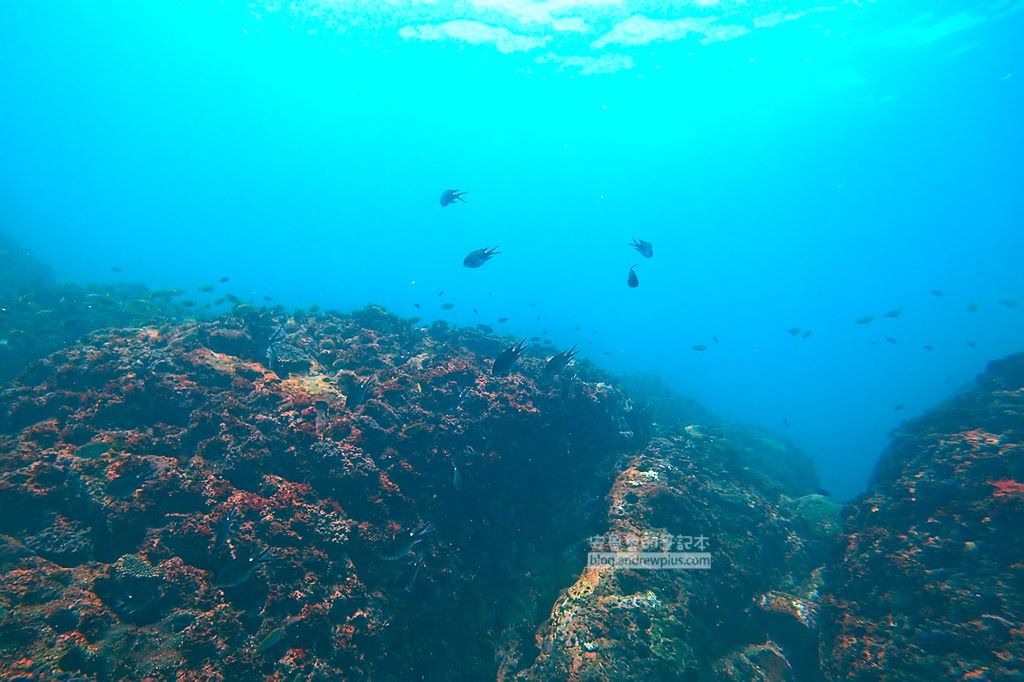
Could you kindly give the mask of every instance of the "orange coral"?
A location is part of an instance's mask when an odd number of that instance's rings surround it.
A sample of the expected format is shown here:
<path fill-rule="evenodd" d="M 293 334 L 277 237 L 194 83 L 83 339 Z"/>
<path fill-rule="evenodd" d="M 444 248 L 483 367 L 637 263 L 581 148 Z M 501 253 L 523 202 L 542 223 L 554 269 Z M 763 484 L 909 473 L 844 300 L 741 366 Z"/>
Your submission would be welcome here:
<path fill-rule="evenodd" d="M 1004 479 L 996 481 L 989 481 L 988 484 L 995 487 L 993 494 L 996 497 L 1024 494 L 1024 483 L 1011 479 Z"/>

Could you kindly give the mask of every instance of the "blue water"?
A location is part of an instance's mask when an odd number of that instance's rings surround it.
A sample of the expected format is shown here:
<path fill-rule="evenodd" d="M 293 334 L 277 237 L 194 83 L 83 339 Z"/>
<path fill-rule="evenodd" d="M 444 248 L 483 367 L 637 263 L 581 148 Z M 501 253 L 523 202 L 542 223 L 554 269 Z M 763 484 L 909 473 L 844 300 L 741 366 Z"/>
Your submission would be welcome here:
<path fill-rule="evenodd" d="M 229 289 L 247 300 L 351 309 L 374 301 L 397 313 L 472 325 L 510 318 L 500 331 L 582 346 L 583 356 L 614 371 L 651 371 L 724 417 L 765 427 L 792 439 L 818 462 L 824 485 L 843 497 L 860 492 L 892 428 L 965 385 L 991 359 L 1024 347 L 1024 49 L 1024 2 L 850 2 L 824 7 L 767 2 L 617 3 L 595 0 L 428 2 L 68 2 L 0 3 L 0 225 L 54 266 L 60 277 L 83 282 L 143 281 L 155 287 L 197 287 L 229 275 Z M 477 271 L 461 267 L 466 252 L 496 244 L 502 253 Z M 437 199 L 444 188 L 468 189 L 467 203 L 441 208 Z M 645 261 L 625 245 L 635 236 L 654 242 L 655 258 Z M 626 288 L 627 270 L 636 262 L 640 287 Z M 807 340 L 787 334 L 789 327 L 814 330 Z"/>

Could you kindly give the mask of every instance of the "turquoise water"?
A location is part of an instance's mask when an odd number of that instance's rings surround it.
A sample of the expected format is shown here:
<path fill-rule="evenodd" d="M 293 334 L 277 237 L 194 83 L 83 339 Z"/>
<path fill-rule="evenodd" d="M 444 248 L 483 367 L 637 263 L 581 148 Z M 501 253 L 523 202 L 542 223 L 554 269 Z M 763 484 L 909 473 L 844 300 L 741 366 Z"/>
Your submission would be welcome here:
<path fill-rule="evenodd" d="M 83 282 L 143 281 L 152 286 L 197 288 L 227 275 L 229 289 L 245 300 L 351 309 L 374 301 L 401 315 L 495 325 L 501 332 L 548 339 L 612 370 L 651 372 L 725 417 L 784 433 L 816 459 L 826 487 L 845 497 L 861 490 L 892 426 L 959 389 L 992 359 L 1020 349 L 1024 340 L 1024 136 L 1020 122 L 1024 113 L 1024 3 L 846 2 L 832 5 L 728 2 L 656 3 L 591 0 L 428 2 L 11 2 L 0 4 L 0 225 L 66 278 Z M 502 252 L 478 270 L 461 266 L 467 252 L 494 245 Z M 447 188 L 468 189 L 467 203 L 441 208 L 438 196 Z M 655 257 L 646 261 L 626 245 L 634 236 L 653 242 Z M 625 276 L 634 262 L 641 286 L 628 289 Z"/>

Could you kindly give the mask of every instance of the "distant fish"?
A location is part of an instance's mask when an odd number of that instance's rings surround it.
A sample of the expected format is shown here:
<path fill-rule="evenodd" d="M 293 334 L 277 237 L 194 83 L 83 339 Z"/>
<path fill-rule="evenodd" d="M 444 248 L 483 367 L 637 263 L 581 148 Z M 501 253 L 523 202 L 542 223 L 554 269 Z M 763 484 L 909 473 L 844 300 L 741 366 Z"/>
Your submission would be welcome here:
<path fill-rule="evenodd" d="M 509 318 L 505 317 L 499 317 L 498 319 L 498 323 L 503 323 L 507 322 Z"/>
<path fill-rule="evenodd" d="M 895 338 L 891 337 L 886 337 L 885 339 L 888 343 L 893 344 L 897 344 L 897 340 Z"/>
<path fill-rule="evenodd" d="M 1000 299 L 999 303 L 1008 308 L 1016 308 L 1018 304 L 1015 299 Z"/>
<path fill-rule="evenodd" d="M 463 265 L 468 268 L 477 268 L 481 266 L 489 260 L 495 255 L 499 254 L 496 247 L 491 248 L 485 248 L 476 250 L 471 252 L 464 258 Z"/>
<path fill-rule="evenodd" d="M 269 302 L 273 300 L 272 296 L 266 295 L 264 297 L 263 295 L 263 300 Z"/>
<path fill-rule="evenodd" d="M 854 324 L 862 325 L 871 323 L 874 319 L 873 316 L 865 316 L 856 320 Z"/>
<path fill-rule="evenodd" d="M 453 473 L 453 485 L 456 491 L 462 491 L 463 487 L 463 482 L 458 468 L 456 464 L 453 459 L 452 463 Z"/>
<path fill-rule="evenodd" d="M 494 361 L 491 372 L 492 376 L 506 376 L 511 370 L 516 361 L 524 351 L 526 343 L 526 338 L 502 351 Z"/>
<path fill-rule="evenodd" d="M 940 290 L 934 290 L 934 289 L 930 291 L 931 295 L 932 295 L 936 297 L 943 297 L 944 293 Z"/>
<path fill-rule="evenodd" d="M 923 348 L 928 351 L 933 351 L 934 349 L 934 347 L 930 345 L 924 345 Z"/>
<path fill-rule="evenodd" d="M 790 335 L 792 336 L 796 336 L 800 334 L 802 330 L 798 327 L 794 327 L 787 330 Z"/>
<path fill-rule="evenodd" d="M 440 297 L 444 295 L 445 292 L 442 288 L 437 294 L 437 296 Z"/>
<path fill-rule="evenodd" d="M 414 302 L 413 304 L 415 308 L 420 309 L 421 307 L 422 306 L 418 303 Z"/>
<path fill-rule="evenodd" d="M 968 304 L 966 309 L 968 313 L 973 313 L 980 309 L 980 305 L 973 301 Z"/>
<path fill-rule="evenodd" d="M 972 348 L 976 348 L 977 346 L 975 342 L 971 341 L 967 341 L 966 344 L 968 346 Z"/>
<path fill-rule="evenodd" d="M 457 201 L 465 202 L 465 200 L 461 197 L 468 192 L 462 191 L 455 189 L 447 189 L 441 195 L 440 200 L 440 204 L 443 208 Z"/>
<path fill-rule="evenodd" d="M 207 284 L 209 285 L 204 285 L 200 287 L 200 291 L 204 293 L 209 293 L 214 291 L 215 290 L 215 286 L 211 284 Z"/>
<path fill-rule="evenodd" d="M 902 404 L 897 404 L 899 405 L 895 405 L 893 408 L 894 411 L 898 411 L 904 409 L 904 405 Z"/>
<path fill-rule="evenodd" d="M 628 287 L 633 288 L 638 287 L 639 283 L 638 278 L 634 271 L 635 265 L 630 268 L 628 276 L 627 281 Z"/>
<path fill-rule="evenodd" d="M 118 273 L 124 272 L 124 268 L 119 266 L 112 266 L 111 269 L 113 272 Z"/>
<path fill-rule="evenodd" d="M 707 350 L 707 346 L 703 344 L 696 344 L 691 346 L 692 349 L 699 352 L 702 352 Z"/>
<path fill-rule="evenodd" d="M 477 324 L 476 327 L 479 330 L 485 333 L 489 334 L 493 333 L 494 329 L 490 325 L 484 324 Z"/>
<path fill-rule="evenodd" d="M 352 391 L 347 397 L 345 407 L 350 411 L 355 409 L 366 401 L 371 395 L 373 389 L 377 382 L 375 374 L 362 381 L 357 381 L 356 387 Z"/>
<path fill-rule="evenodd" d="M 221 283 L 226 283 L 230 281 L 230 278 L 226 276 L 219 278 L 219 280 L 217 280 Z"/>
<path fill-rule="evenodd" d="M 788 418 L 783 418 L 783 425 L 788 428 L 790 425 Z"/>
<path fill-rule="evenodd" d="M 713 335 L 712 339 L 715 344 L 718 344 L 719 342 L 719 341 L 718 337 L 714 336 Z"/>
<path fill-rule="evenodd" d="M 801 336 L 801 338 L 806 339 L 810 337 L 814 332 L 811 330 L 806 330 Z"/>
<path fill-rule="evenodd" d="M 450 303 L 445 303 L 441 306 L 445 311 L 452 310 L 455 306 L 455 304 L 448 302 Z"/>
<path fill-rule="evenodd" d="M 640 239 L 634 238 L 630 245 L 645 258 L 653 258 L 653 247 L 650 242 Z"/>
<path fill-rule="evenodd" d="M 898 309 L 893 309 L 888 311 L 883 315 L 887 318 L 894 319 L 900 317 L 902 314 L 902 310 Z"/>

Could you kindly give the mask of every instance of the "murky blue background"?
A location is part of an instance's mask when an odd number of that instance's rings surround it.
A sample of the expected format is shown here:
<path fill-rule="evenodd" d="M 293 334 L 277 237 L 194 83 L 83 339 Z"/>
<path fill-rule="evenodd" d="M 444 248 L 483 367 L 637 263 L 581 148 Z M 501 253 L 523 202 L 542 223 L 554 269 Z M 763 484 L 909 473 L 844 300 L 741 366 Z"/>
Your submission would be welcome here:
<path fill-rule="evenodd" d="M 58 276 L 83 282 L 143 281 L 155 287 L 198 287 L 224 276 L 242 299 L 351 309 L 375 301 L 398 313 L 473 325 L 510 317 L 500 330 L 582 346 L 584 356 L 614 371 L 651 371 L 722 416 L 785 433 L 817 460 L 826 486 L 844 497 L 862 489 L 891 428 L 966 384 L 988 361 L 1024 346 L 1024 133 L 1023 2 L 852 2 L 820 7 L 810 3 L 616 3 L 599 0 L 424 2 L 70 2 L 0 4 L 0 226 L 55 266 Z M 477 271 L 461 267 L 467 251 L 499 244 L 502 254 Z M 441 208 L 437 198 L 446 187 L 468 190 L 467 204 Z M 646 262 L 625 245 L 635 236 L 653 241 L 656 257 Z M 640 288 L 625 287 L 627 268 L 636 262 Z M 790 327 L 814 330 L 807 340 L 789 335 Z"/>

